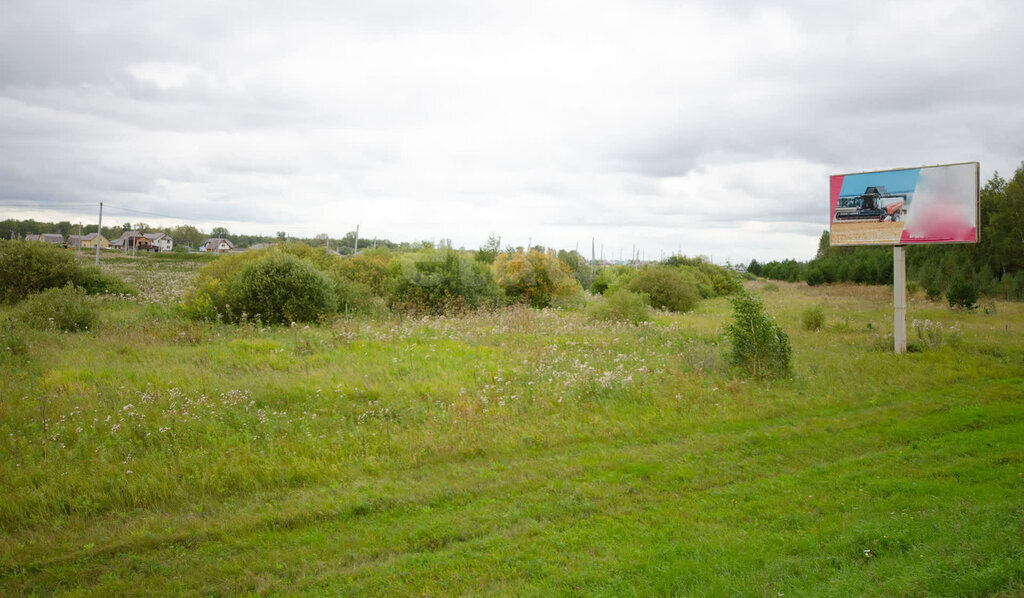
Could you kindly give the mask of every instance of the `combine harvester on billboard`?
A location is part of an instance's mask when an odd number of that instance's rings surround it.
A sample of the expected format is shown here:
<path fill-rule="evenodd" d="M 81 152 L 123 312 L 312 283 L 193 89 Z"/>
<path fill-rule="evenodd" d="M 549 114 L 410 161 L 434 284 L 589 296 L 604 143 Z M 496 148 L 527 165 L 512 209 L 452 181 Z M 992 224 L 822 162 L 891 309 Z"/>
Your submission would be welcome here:
<path fill-rule="evenodd" d="M 834 221 L 857 221 L 862 220 L 884 222 L 894 222 L 902 219 L 910 202 L 909 195 L 913 192 L 895 193 L 889 193 L 884 186 L 871 186 L 866 188 L 863 194 L 851 196 L 840 196 L 834 219 Z"/>
<path fill-rule="evenodd" d="M 947 165 L 836 175 L 830 177 L 830 241 L 832 245 L 894 245 L 894 349 L 897 354 L 906 352 L 906 289 L 905 246 L 911 244 L 952 243 L 975 243 L 978 238 L 979 206 L 979 162 L 968 162 Z"/>

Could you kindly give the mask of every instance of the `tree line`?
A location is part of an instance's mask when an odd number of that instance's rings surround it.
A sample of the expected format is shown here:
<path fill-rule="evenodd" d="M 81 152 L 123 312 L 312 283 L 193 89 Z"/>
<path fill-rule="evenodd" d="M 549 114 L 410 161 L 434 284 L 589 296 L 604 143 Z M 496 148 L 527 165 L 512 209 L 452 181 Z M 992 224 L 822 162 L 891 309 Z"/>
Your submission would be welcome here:
<path fill-rule="evenodd" d="M 1013 300 L 1024 300 L 1024 163 L 1008 182 L 996 172 L 980 191 L 979 240 L 975 244 L 911 245 L 907 247 L 907 274 L 909 283 L 923 289 L 929 297 L 936 298 L 956 287 L 968 286 L 982 295 Z M 761 263 L 753 259 L 747 267 L 749 273 L 771 279 L 794 282 L 803 281 L 811 285 L 836 282 L 848 282 L 885 285 L 893 283 L 893 260 L 891 247 L 834 247 L 830 245 L 829 232 L 823 231 L 815 258 L 806 262 L 791 259 Z"/>
<path fill-rule="evenodd" d="M 215 227 L 208 232 L 191 225 L 181 225 L 170 227 L 159 227 L 140 222 L 126 222 L 103 227 L 101 234 L 109 240 L 118 238 L 126 231 L 137 231 L 143 234 L 161 232 L 171 237 L 177 251 L 197 250 L 208 238 L 225 238 L 238 248 L 247 248 L 261 244 L 268 244 L 286 240 L 306 244 L 312 247 L 326 247 L 343 255 L 352 254 L 356 249 L 356 231 L 350 231 L 340 238 L 332 237 L 325 233 L 306 238 L 290 236 L 283 230 L 272 236 L 266 235 L 234 234 L 224 227 Z M 30 234 L 59 234 L 66 237 L 71 234 L 87 235 L 97 231 L 97 224 L 79 224 L 68 221 L 50 222 L 32 220 L 7 219 L 0 222 L 0 238 L 19 240 Z M 434 245 L 430 242 L 396 243 L 386 239 L 370 238 L 359 238 L 358 248 L 372 247 L 405 250 L 415 250 Z"/>

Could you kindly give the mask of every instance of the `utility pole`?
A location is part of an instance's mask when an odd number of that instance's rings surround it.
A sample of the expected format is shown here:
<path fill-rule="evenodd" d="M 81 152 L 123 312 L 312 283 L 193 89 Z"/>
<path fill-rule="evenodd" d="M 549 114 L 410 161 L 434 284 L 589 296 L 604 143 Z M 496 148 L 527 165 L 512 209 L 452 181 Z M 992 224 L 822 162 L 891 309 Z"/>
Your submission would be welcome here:
<path fill-rule="evenodd" d="M 99 264 L 100 244 L 100 240 L 102 237 L 102 214 L 103 204 L 104 203 L 100 202 L 99 216 L 99 220 L 97 232 L 96 243 L 95 263 L 97 267 Z"/>
<path fill-rule="evenodd" d="M 82 232 L 82 225 L 81 220 L 78 227 L 78 236 L 77 251 L 77 255 L 81 256 Z"/>
<path fill-rule="evenodd" d="M 358 251 L 359 229 L 359 225 L 358 223 L 356 229 L 355 233 L 354 246 L 353 255 L 355 255 Z"/>

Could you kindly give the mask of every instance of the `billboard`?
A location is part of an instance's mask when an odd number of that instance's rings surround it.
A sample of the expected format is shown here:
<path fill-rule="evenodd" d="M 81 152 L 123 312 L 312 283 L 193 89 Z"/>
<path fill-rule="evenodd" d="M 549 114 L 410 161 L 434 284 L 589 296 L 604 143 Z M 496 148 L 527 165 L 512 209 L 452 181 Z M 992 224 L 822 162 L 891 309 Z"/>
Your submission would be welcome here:
<path fill-rule="evenodd" d="M 830 176 L 830 240 L 832 245 L 897 245 L 927 243 L 972 243 L 977 241 L 979 181 L 979 162 L 968 162 L 955 164 Z"/>

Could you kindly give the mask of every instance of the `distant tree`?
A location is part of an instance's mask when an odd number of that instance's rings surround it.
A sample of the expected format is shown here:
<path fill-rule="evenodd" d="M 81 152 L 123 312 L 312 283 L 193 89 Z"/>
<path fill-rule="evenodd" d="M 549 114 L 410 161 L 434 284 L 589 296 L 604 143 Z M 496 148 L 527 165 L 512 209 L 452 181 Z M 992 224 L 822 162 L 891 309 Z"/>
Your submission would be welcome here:
<path fill-rule="evenodd" d="M 69 221 L 65 220 L 57 223 L 57 230 L 62 236 L 66 236 L 71 233 L 72 225 Z"/>
<path fill-rule="evenodd" d="M 206 235 L 195 227 L 191 225 L 181 225 L 173 228 L 169 233 L 175 244 L 188 247 L 197 247 L 205 240 Z"/>
<path fill-rule="evenodd" d="M 214 238 L 226 238 L 230 234 L 227 228 L 219 226 L 212 229 L 211 233 Z"/>
<path fill-rule="evenodd" d="M 756 276 L 760 276 L 762 272 L 762 266 L 756 259 L 752 259 L 750 263 L 747 267 L 747 272 Z"/>
<path fill-rule="evenodd" d="M 493 263 L 500 250 L 500 237 L 491 234 L 486 242 L 480 247 L 475 256 L 478 261 L 486 263 Z"/>
<path fill-rule="evenodd" d="M 145 233 L 151 232 L 152 227 L 144 222 L 137 222 L 132 229 L 144 234 Z"/>
<path fill-rule="evenodd" d="M 831 245 L 830 242 L 830 231 L 824 230 L 820 238 L 816 254 L 816 259 L 821 259 L 827 256 Z"/>
<path fill-rule="evenodd" d="M 283 231 L 278 231 L 276 234 L 276 238 L 280 241 L 285 241 L 287 238 L 287 232 Z"/>

